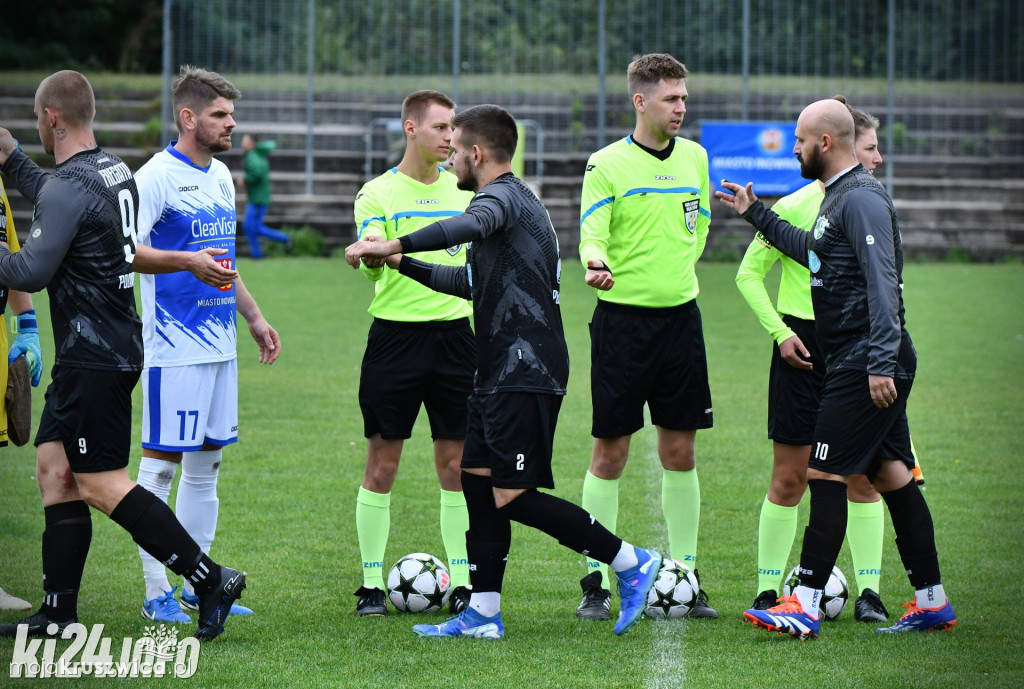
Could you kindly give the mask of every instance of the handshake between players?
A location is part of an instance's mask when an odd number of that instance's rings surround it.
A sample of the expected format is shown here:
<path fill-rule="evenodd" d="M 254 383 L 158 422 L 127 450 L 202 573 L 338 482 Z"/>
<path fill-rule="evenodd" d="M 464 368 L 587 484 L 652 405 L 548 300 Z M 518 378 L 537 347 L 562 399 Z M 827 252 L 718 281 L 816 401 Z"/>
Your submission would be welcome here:
<path fill-rule="evenodd" d="M 378 268 L 386 265 L 393 269 L 397 269 L 402 257 L 401 250 L 401 244 L 399 240 L 387 240 L 380 236 L 370 235 L 346 247 L 345 259 L 352 268 L 358 269 L 361 262 L 370 268 Z"/>

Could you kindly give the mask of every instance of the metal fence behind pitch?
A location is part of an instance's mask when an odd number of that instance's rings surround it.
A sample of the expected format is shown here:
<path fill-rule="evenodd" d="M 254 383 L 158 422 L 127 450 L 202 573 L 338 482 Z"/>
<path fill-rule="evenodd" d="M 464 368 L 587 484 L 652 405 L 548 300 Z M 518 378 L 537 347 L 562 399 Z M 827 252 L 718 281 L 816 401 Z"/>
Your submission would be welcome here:
<path fill-rule="evenodd" d="M 257 123 L 276 127 L 283 146 L 301 148 L 335 145 L 359 148 L 366 125 L 378 118 L 395 117 L 396 103 L 412 89 L 427 87 L 448 91 L 462 104 L 494 101 L 545 129 L 547 152 L 587 152 L 628 130 L 632 122 L 624 87 L 624 68 L 635 53 L 668 51 L 688 64 L 691 99 L 685 132 L 697 139 L 702 119 L 793 119 L 808 101 L 842 92 L 854 104 L 878 115 L 885 126 L 882 144 L 890 155 L 1024 155 L 1024 117 L 1020 110 L 1024 72 L 1024 3 L 995 0 L 838 0 L 827 4 L 814 0 L 742 0 L 732 3 L 677 0 L 492 0 L 486 4 L 457 0 L 379 0 L 373 3 L 332 0 L 165 0 L 168 79 L 182 63 L 199 64 L 232 77 L 248 96 L 238 106 Z"/>

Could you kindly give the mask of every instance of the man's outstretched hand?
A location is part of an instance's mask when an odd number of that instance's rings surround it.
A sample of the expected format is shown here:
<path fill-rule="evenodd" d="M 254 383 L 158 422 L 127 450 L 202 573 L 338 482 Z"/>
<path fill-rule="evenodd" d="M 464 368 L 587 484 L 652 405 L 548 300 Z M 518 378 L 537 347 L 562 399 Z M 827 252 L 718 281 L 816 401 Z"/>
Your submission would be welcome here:
<path fill-rule="evenodd" d="M 753 183 L 749 181 L 745 187 L 726 180 L 722 180 L 720 185 L 731 193 L 720 191 L 715 192 L 716 197 L 725 205 L 731 208 L 741 215 L 747 211 L 758 199 L 752 190 Z"/>

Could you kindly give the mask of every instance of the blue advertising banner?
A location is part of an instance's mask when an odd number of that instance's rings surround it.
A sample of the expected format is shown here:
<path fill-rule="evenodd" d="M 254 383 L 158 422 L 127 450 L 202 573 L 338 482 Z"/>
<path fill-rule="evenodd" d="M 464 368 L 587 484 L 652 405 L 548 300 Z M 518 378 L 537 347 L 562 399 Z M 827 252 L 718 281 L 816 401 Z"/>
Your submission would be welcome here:
<path fill-rule="evenodd" d="M 754 183 L 754 193 L 760 196 L 781 196 L 791 193 L 809 182 L 801 177 L 799 163 L 792 152 L 795 141 L 795 122 L 744 122 L 710 121 L 701 123 L 701 145 L 707 150 L 709 157 L 709 174 L 713 190 L 719 190 L 722 178 L 738 184 Z"/>

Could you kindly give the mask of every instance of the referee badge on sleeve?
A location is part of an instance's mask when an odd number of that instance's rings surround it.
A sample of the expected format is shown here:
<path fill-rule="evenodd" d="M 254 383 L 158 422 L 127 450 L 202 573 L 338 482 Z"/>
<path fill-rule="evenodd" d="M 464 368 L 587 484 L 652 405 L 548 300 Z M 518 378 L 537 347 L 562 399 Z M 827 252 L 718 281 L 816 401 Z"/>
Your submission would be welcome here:
<path fill-rule="evenodd" d="M 695 233 L 700 201 L 699 199 L 691 199 L 683 202 L 683 206 L 685 215 L 685 224 L 686 228 L 691 235 Z"/>

